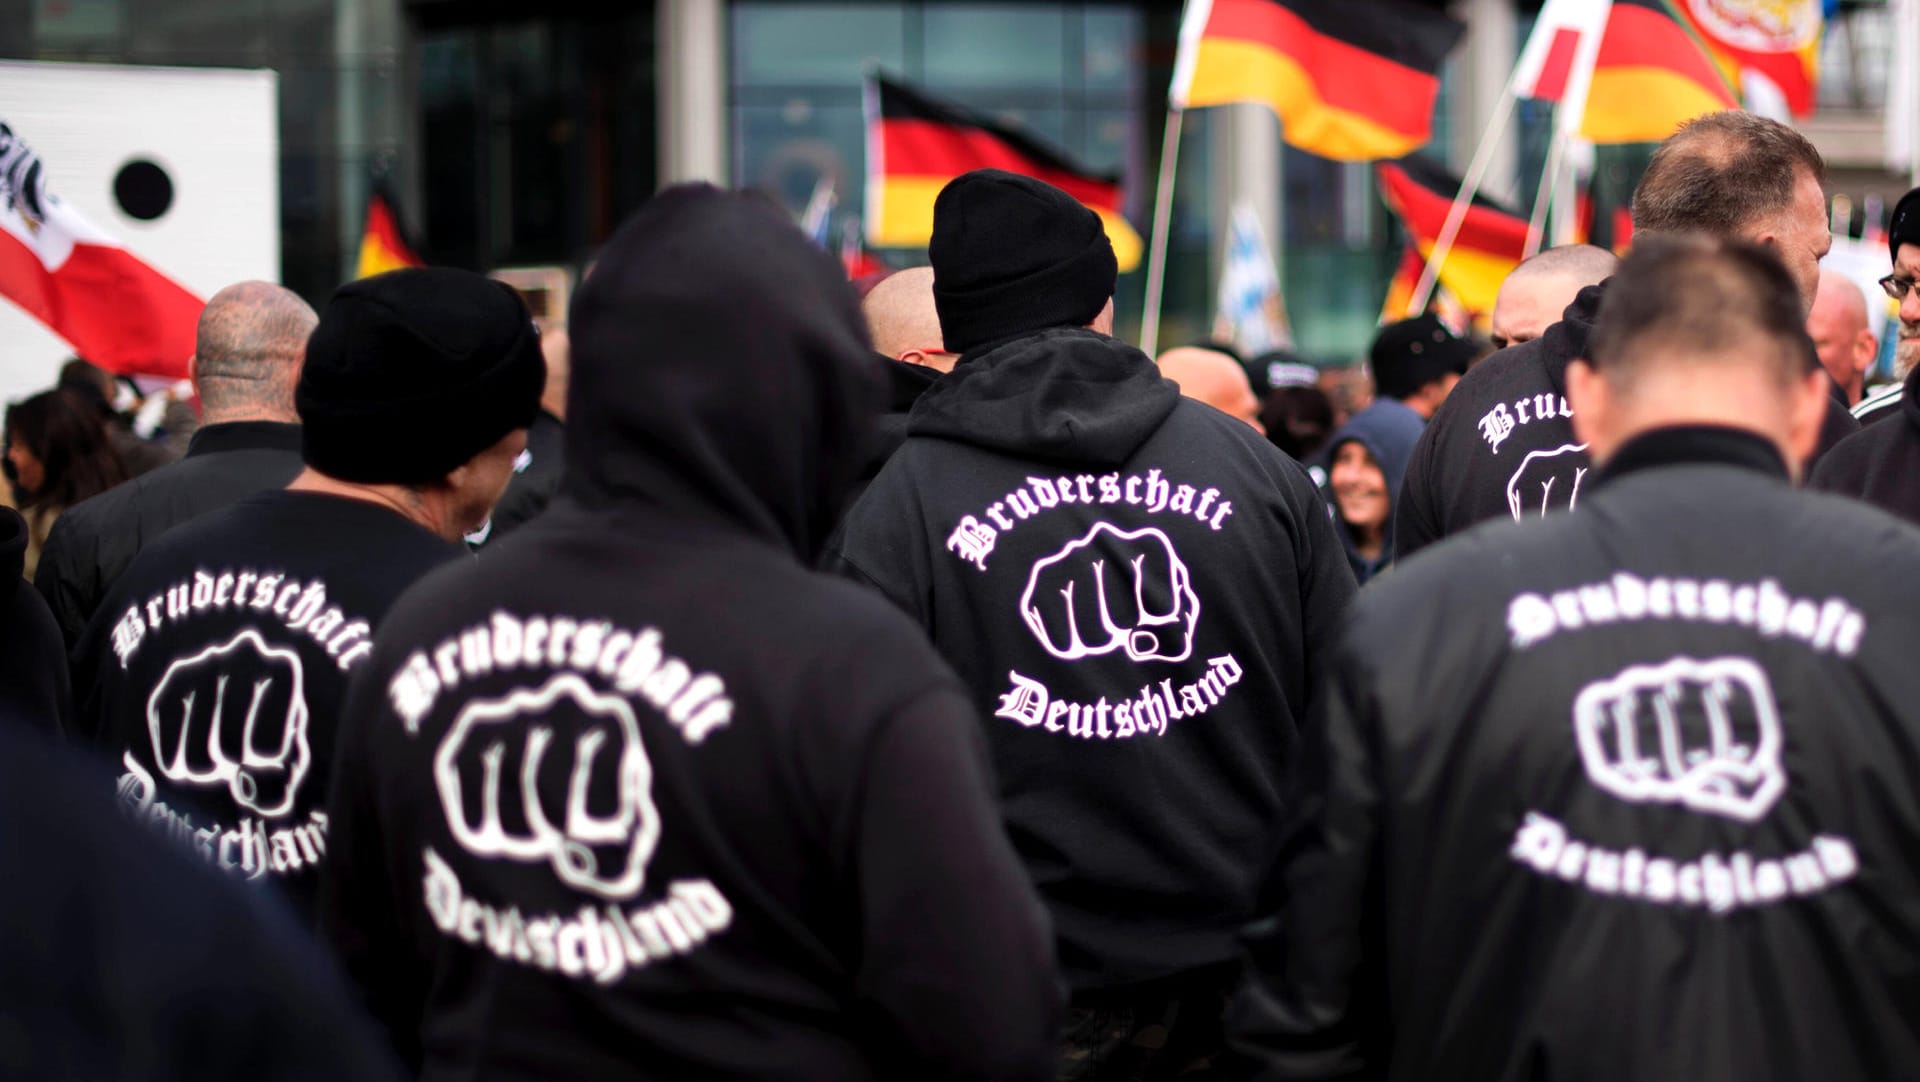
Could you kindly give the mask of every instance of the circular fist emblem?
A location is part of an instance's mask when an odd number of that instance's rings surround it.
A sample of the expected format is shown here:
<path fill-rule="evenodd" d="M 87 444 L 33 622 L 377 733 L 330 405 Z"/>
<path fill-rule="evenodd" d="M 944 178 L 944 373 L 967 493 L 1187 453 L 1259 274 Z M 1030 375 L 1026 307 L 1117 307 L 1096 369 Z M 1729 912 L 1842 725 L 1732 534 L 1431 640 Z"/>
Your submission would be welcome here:
<path fill-rule="evenodd" d="M 1625 801 L 1675 804 L 1700 812 L 1753 822 L 1768 812 L 1786 788 L 1778 707 L 1764 671 L 1750 659 L 1724 658 L 1702 661 L 1681 657 L 1657 666 L 1634 666 L 1610 679 L 1586 686 L 1575 699 L 1574 724 L 1586 773 L 1596 785 Z"/>
<path fill-rule="evenodd" d="M 1020 603 L 1023 619 L 1044 648 L 1056 658 L 1071 660 L 1123 651 L 1131 661 L 1184 661 L 1191 655 L 1192 638 L 1200 608 L 1187 568 L 1164 533 L 1151 527 L 1128 532 L 1100 522 L 1081 538 L 1034 565 Z"/>
<path fill-rule="evenodd" d="M 449 827 L 456 842 L 473 855 L 530 863 L 547 862 L 563 884 L 610 899 L 627 899 L 639 892 L 659 834 L 658 814 L 651 797 L 651 769 L 632 707 L 623 696 L 595 692 L 578 675 L 560 674 L 535 691 L 518 690 L 502 698 L 472 702 L 457 716 L 435 753 L 434 776 Z"/>
<path fill-rule="evenodd" d="M 195 786 L 225 786 L 237 805 L 269 819 L 289 813 L 311 764 L 301 660 L 292 649 L 269 646 L 256 631 L 248 629 L 226 642 L 174 663 L 166 670 L 147 702 L 147 723 L 156 770 L 173 783 Z"/>

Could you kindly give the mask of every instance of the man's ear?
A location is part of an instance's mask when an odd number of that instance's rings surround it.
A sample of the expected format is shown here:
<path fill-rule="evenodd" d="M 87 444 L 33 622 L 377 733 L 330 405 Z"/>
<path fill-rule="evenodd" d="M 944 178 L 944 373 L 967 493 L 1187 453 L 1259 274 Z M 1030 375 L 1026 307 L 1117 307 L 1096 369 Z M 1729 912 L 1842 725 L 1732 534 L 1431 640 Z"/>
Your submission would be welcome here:
<path fill-rule="evenodd" d="M 1578 441 L 1591 447 L 1596 433 L 1604 430 L 1613 406 L 1611 388 L 1604 376 L 1598 372 L 1584 359 L 1576 358 L 1569 362 L 1566 372 L 1568 406 L 1572 410 L 1571 426 Z"/>
<path fill-rule="evenodd" d="M 1794 387 L 1790 411 L 1787 447 L 1790 470 L 1797 481 L 1802 478 L 1805 465 L 1817 450 L 1828 412 L 1830 379 L 1823 370 L 1816 370 L 1803 376 Z"/>

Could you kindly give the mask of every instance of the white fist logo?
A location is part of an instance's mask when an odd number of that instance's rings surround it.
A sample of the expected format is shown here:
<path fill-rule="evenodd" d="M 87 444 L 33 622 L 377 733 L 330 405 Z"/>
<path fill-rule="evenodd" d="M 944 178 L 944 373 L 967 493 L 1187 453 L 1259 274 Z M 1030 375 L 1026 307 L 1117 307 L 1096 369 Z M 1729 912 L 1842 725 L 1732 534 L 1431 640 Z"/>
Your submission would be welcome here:
<path fill-rule="evenodd" d="M 236 804 L 269 819 L 289 813 L 311 762 L 301 661 L 294 650 L 269 646 L 256 631 L 246 629 L 227 642 L 171 664 L 148 699 L 146 715 L 156 769 L 171 782 L 196 786 L 226 786 Z"/>
<path fill-rule="evenodd" d="M 1543 516 L 1552 511 L 1573 509 L 1576 505 L 1581 484 L 1590 467 L 1586 443 L 1564 445 L 1551 450 L 1531 452 L 1523 458 L 1506 489 L 1509 510 L 1516 522 L 1531 516 Z"/>
<path fill-rule="evenodd" d="M 562 673 L 534 692 L 518 690 L 500 699 L 471 702 L 456 718 L 436 752 L 434 773 L 448 825 L 456 841 L 473 855 L 531 863 L 548 861 L 557 877 L 568 886 L 619 901 L 638 894 L 659 835 L 659 818 L 651 797 L 651 768 L 632 706 L 621 696 L 595 692 L 577 675 Z"/>
<path fill-rule="evenodd" d="M 1124 650 L 1130 661 L 1183 661 L 1191 655 L 1193 633 L 1199 612 L 1199 601 L 1191 587 L 1190 573 L 1163 532 L 1149 527 L 1126 533 L 1103 522 L 1056 554 L 1034 564 L 1020 603 L 1023 618 L 1043 647 L 1056 658 L 1072 660 Z"/>
<path fill-rule="evenodd" d="M 1764 671 L 1750 659 L 1722 658 L 1702 662 L 1681 656 L 1658 666 L 1636 666 L 1582 689 L 1574 703 L 1574 725 L 1585 769 L 1595 785 L 1626 801 L 1676 804 L 1697 811 L 1751 822 L 1766 814 L 1786 788 L 1782 756 L 1782 730 L 1776 702 Z"/>

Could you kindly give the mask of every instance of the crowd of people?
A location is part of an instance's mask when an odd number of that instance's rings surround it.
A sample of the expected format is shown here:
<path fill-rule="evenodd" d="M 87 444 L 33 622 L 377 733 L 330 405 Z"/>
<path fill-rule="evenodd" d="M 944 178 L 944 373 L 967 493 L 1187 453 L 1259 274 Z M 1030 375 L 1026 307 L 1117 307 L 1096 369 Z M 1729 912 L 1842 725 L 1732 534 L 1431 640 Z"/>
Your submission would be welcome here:
<path fill-rule="evenodd" d="M 6 470 L 21 511 L 0 512 L 0 738 L 1 896 L 15 939 L 0 955 L 0 1076 L 105 1078 L 1482 1079 L 1896 1078 L 1920 1058 L 1920 733 L 1910 652 L 1920 594 L 1920 395 L 1863 386 L 1876 346 L 1858 286 L 1819 267 L 1829 243 L 1820 155 L 1787 126 L 1730 111 L 1696 119 L 1660 146 L 1634 197 L 1634 250 L 1549 249 L 1502 285 L 1485 349 L 1428 315 L 1384 326 L 1370 351 L 1371 403 L 1327 393 L 1299 359 L 1201 344 L 1150 357 L 1112 335 L 1116 259 L 1097 215 L 1048 183 L 991 169 L 964 174 L 939 193 L 927 267 L 893 273 L 862 294 L 764 198 L 691 184 L 660 192 L 605 244 L 560 326 L 539 327 L 509 286 L 455 269 L 398 270 L 341 286 L 320 311 L 270 283 L 236 283 L 207 303 L 192 371 L 197 423 L 155 406 L 129 425 L 100 377 L 81 368 L 6 413 Z M 1920 189 L 1889 225 L 1903 372 L 1920 354 Z"/>

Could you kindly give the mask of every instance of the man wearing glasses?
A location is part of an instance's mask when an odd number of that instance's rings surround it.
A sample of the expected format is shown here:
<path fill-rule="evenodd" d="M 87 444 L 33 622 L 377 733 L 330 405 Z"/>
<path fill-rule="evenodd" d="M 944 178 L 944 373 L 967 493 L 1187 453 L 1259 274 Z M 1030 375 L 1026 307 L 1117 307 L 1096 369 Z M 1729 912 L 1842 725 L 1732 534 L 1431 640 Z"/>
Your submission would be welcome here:
<path fill-rule="evenodd" d="M 1908 192 L 1895 207 L 1889 229 L 1889 243 L 1894 272 L 1879 281 L 1885 292 L 1900 303 L 1895 363 L 1904 380 L 1898 392 L 1881 400 L 1879 395 L 1864 399 L 1855 414 L 1869 424 L 1863 431 L 1840 442 L 1821 460 L 1811 476 L 1810 486 L 1859 498 L 1915 522 L 1920 522 L 1920 400 L 1912 386 L 1920 355 L 1920 247 L 1920 187 Z M 1871 423 L 1882 410 L 1887 414 L 1886 423 Z"/>

